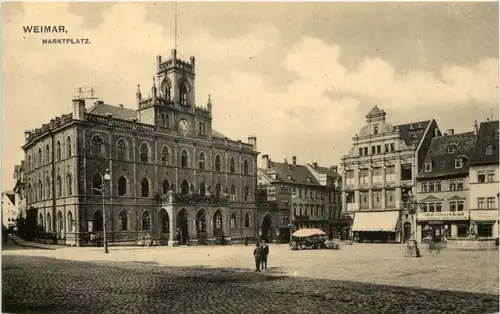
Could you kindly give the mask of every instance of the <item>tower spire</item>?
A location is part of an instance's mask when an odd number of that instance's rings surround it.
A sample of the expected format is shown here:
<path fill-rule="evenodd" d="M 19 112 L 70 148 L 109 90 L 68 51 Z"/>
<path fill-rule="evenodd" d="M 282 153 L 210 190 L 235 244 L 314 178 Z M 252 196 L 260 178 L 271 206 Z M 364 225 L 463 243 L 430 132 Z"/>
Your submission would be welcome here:
<path fill-rule="evenodd" d="M 177 37 L 178 33 L 177 28 L 177 18 L 178 14 L 177 7 L 177 0 L 174 0 L 174 49 L 177 50 Z"/>

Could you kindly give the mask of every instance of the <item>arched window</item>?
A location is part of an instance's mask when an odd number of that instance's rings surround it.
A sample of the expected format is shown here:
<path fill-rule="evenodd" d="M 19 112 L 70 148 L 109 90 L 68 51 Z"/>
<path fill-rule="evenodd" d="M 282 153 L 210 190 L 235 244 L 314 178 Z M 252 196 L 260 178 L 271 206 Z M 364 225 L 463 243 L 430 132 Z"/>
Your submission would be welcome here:
<path fill-rule="evenodd" d="M 39 188 L 39 191 L 38 189 L 39 195 L 39 200 L 43 200 L 43 184 L 41 180 L 40 179 L 38 184 Z"/>
<path fill-rule="evenodd" d="M 49 163 L 51 161 L 50 154 L 50 149 L 48 144 L 47 143 L 45 150 L 45 159 L 46 163 Z"/>
<path fill-rule="evenodd" d="M 72 212 L 70 210 L 67 214 L 67 226 L 68 232 L 74 232 L 74 224 L 72 216 Z"/>
<path fill-rule="evenodd" d="M 236 199 L 236 189 L 234 185 L 232 185 L 230 191 L 230 197 L 232 201 L 235 201 Z"/>
<path fill-rule="evenodd" d="M 60 176 L 58 176 L 57 179 L 57 196 L 60 197 L 62 196 L 62 180 Z"/>
<path fill-rule="evenodd" d="M 162 209 L 160 212 L 161 231 L 162 233 L 167 234 L 168 234 L 170 229 L 169 218 L 168 213 L 165 211 L 167 210 Z"/>
<path fill-rule="evenodd" d="M 247 228 L 250 227 L 250 222 L 251 218 L 250 213 L 246 213 L 245 216 L 244 222 L 244 226 Z"/>
<path fill-rule="evenodd" d="M 189 194 L 190 187 L 188 181 L 186 180 L 184 180 L 181 185 L 181 195 L 185 195 Z"/>
<path fill-rule="evenodd" d="M 249 174 L 249 167 L 248 162 L 245 158 L 243 165 L 243 171 L 245 175 Z"/>
<path fill-rule="evenodd" d="M 163 90 L 164 96 L 166 100 L 171 100 L 171 86 L 169 82 L 167 81 L 165 81 Z"/>
<path fill-rule="evenodd" d="M 218 184 L 216 185 L 215 194 L 217 198 L 221 197 L 222 193 L 222 188 L 220 184 Z"/>
<path fill-rule="evenodd" d="M 196 218 L 197 222 L 196 225 L 198 234 L 199 233 L 206 232 L 206 218 L 205 213 L 203 209 L 201 209 L 198 213 Z"/>
<path fill-rule="evenodd" d="M 46 198 L 49 199 L 51 198 L 51 182 L 49 177 L 47 177 L 46 180 Z"/>
<path fill-rule="evenodd" d="M 162 120 L 162 126 L 165 127 L 166 127 L 166 114 L 161 114 Z"/>
<path fill-rule="evenodd" d="M 34 201 L 36 202 L 38 198 L 38 184 L 35 180 L 34 185 L 33 200 Z"/>
<path fill-rule="evenodd" d="M 66 142 L 67 150 L 67 158 L 71 157 L 72 155 L 72 150 L 71 139 L 68 135 L 67 140 L 67 144 Z"/>
<path fill-rule="evenodd" d="M 165 114 L 165 122 L 164 124 L 165 128 L 170 128 L 170 118 L 168 114 Z"/>
<path fill-rule="evenodd" d="M 142 182 L 141 183 L 141 196 L 144 197 L 149 197 L 149 182 L 147 178 L 143 178 Z"/>
<path fill-rule="evenodd" d="M 40 147 L 38 150 L 38 165 L 41 166 L 43 164 L 42 151 Z"/>
<path fill-rule="evenodd" d="M 163 194 L 167 194 L 170 188 L 169 182 L 166 178 L 163 182 L 162 186 L 162 190 Z"/>
<path fill-rule="evenodd" d="M 127 147 L 125 141 L 122 139 L 120 139 L 117 144 L 117 159 L 120 160 L 127 160 Z"/>
<path fill-rule="evenodd" d="M 143 143 L 140 148 L 140 161 L 145 163 L 148 162 L 149 152 L 148 146 L 144 143 Z"/>
<path fill-rule="evenodd" d="M 101 210 L 96 210 L 93 216 L 92 224 L 93 232 L 99 232 L 103 230 L 103 215 Z"/>
<path fill-rule="evenodd" d="M 72 176 L 69 172 L 67 175 L 67 194 L 68 196 L 72 196 Z"/>
<path fill-rule="evenodd" d="M 236 214 L 234 213 L 232 213 L 230 221 L 231 228 L 237 228 L 237 223 Z"/>
<path fill-rule="evenodd" d="M 26 202 L 29 203 L 33 202 L 32 201 L 32 197 L 31 192 L 32 194 L 32 189 L 31 184 L 28 184 L 27 189 L 27 198 Z"/>
<path fill-rule="evenodd" d="M 181 155 L 181 167 L 183 168 L 187 168 L 188 166 L 188 154 L 186 150 L 182 150 Z"/>
<path fill-rule="evenodd" d="M 118 181 L 118 195 L 121 196 L 126 196 L 127 192 L 127 181 L 125 177 L 123 176 L 121 176 Z"/>
<path fill-rule="evenodd" d="M 180 103 L 183 106 L 187 106 L 188 104 L 188 92 L 187 87 L 185 83 L 181 83 L 179 87 Z"/>
<path fill-rule="evenodd" d="M 43 214 L 41 213 L 40 212 L 38 220 L 38 224 L 42 226 L 44 225 Z"/>
<path fill-rule="evenodd" d="M 203 181 L 200 185 L 200 194 L 201 196 L 205 196 L 206 194 L 206 187 Z"/>
<path fill-rule="evenodd" d="M 218 154 L 215 158 L 215 170 L 217 171 L 221 171 L 221 160 L 219 155 Z"/>
<path fill-rule="evenodd" d="M 199 169 L 205 169 L 205 157 L 204 152 L 201 152 L 199 156 Z"/>
<path fill-rule="evenodd" d="M 94 157 L 98 157 L 98 158 L 102 156 L 103 150 L 102 152 L 103 146 L 103 141 L 101 137 L 97 135 L 92 138 L 91 147 L 92 154 Z"/>
<path fill-rule="evenodd" d="M 235 161 L 233 157 L 231 157 L 230 160 L 230 172 L 233 173 L 235 172 Z"/>
<path fill-rule="evenodd" d="M 248 186 L 245 186 L 244 191 L 244 201 L 248 201 L 249 199 L 249 190 Z"/>
<path fill-rule="evenodd" d="M 118 230 L 121 231 L 127 231 L 128 227 L 128 221 L 127 212 L 124 210 L 123 210 L 119 213 L 118 222 Z"/>
<path fill-rule="evenodd" d="M 29 170 L 33 170 L 32 163 L 32 161 L 31 156 L 28 156 L 28 166 Z"/>
<path fill-rule="evenodd" d="M 100 189 L 102 188 L 102 178 L 100 174 L 96 174 L 93 176 L 92 183 L 92 194 L 95 195 L 101 195 Z"/>
<path fill-rule="evenodd" d="M 163 147 L 161 153 L 161 158 L 162 164 L 167 165 L 169 164 L 169 152 L 167 147 Z"/>
<path fill-rule="evenodd" d="M 52 224 L 51 217 L 50 213 L 47 213 L 46 229 L 48 231 L 52 231 Z"/>
<path fill-rule="evenodd" d="M 215 229 L 222 229 L 222 216 L 219 210 L 214 214 L 214 219 Z"/>
<path fill-rule="evenodd" d="M 143 232 L 144 231 L 149 231 L 150 229 L 151 224 L 150 223 L 150 215 L 146 210 L 142 215 L 142 224 L 141 224 Z"/>
<path fill-rule="evenodd" d="M 199 124 L 199 134 L 201 135 L 205 135 L 206 133 L 205 127 L 205 123 L 200 121 Z"/>
<path fill-rule="evenodd" d="M 63 216 L 61 211 L 58 211 L 57 218 L 57 232 L 59 233 L 63 233 L 64 229 L 64 225 Z"/>
<path fill-rule="evenodd" d="M 57 155 L 57 161 L 60 161 L 61 159 L 61 145 L 59 140 L 57 143 L 57 151 L 56 149 Z"/>

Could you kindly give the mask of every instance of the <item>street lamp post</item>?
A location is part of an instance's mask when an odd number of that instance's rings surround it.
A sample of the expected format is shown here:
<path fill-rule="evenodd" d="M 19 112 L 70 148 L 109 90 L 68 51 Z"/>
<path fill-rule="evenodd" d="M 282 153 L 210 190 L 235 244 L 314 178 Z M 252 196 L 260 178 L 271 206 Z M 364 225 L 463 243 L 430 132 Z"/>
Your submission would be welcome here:
<path fill-rule="evenodd" d="M 102 196 L 102 202 L 103 222 L 103 233 L 104 251 L 105 253 L 109 253 L 108 248 L 107 238 L 106 219 L 105 197 L 104 192 L 106 191 L 105 186 L 105 182 L 109 182 L 111 178 L 109 169 L 106 169 L 103 179 L 103 181 L 100 188 L 93 188 L 93 190 L 98 191 Z"/>
<path fill-rule="evenodd" d="M 415 199 L 415 195 L 410 191 L 408 195 L 409 197 L 408 201 L 404 202 L 406 203 L 406 208 L 411 217 L 412 223 L 411 221 L 412 231 L 409 240 L 417 240 L 414 237 L 416 233 L 416 220 L 415 216 L 418 210 L 418 206 L 419 204 Z"/>

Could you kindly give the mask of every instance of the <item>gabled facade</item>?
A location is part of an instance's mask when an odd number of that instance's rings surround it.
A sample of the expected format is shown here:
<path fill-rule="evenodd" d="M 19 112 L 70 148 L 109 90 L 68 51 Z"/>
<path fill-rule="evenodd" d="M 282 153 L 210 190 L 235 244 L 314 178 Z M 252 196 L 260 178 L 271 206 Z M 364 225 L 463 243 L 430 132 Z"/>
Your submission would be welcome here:
<path fill-rule="evenodd" d="M 343 177 L 343 186 L 342 207 L 346 214 L 350 216 L 353 221 L 352 229 L 359 241 L 382 242 L 398 242 L 406 240 L 411 234 L 403 233 L 402 226 L 412 221 L 406 209 L 405 203 L 409 200 L 410 194 L 414 187 L 414 182 L 433 137 L 441 135 L 435 120 L 431 120 L 415 122 L 394 126 L 386 121 L 386 113 L 376 106 L 366 116 L 366 123 L 354 137 L 351 150 L 342 157 Z"/>
<path fill-rule="evenodd" d="M 417 177 L 417 201 L 420 205 L 416 217 L 416 227 L 415 237 L 417 241 L 430 241 L 434 240 L 464 237 L 468 236 L 469 224 L 469 167 L 478 136 L 476 132 L 470 132 L 455 134 L 453 129 L 449 129 L 447 133 L 433 138 L 422 167 Z"/>
<path fill-rule="evenodd" d="M 18 209 L 19 214 L 21 218 L 26 218 L 26 200 L 25 195 L 24 172 L 24 161 L 21 161 L 21 165 L 16 165 L 14 170 L 15 188 L 14 186 L 15 203 Z"/>
<path fill-rule="evenodd" d="M 469 199 L 470 217 L 478 237 L 482 238 L 499 239 L 499 175 L 499 120 L 496 121 L 487 121 L 481 123 L 478 130 L 478 139 L 471 158 L 469 171 L 470 185 L 470 195 Z"/>
<path fill-rule="evenodd" d="M 292 156 L 292 162 L 285 161 L 281 163 L 270 160 L 268 155 L 262 155 L 262 168 L 259 168 L 258 179 L 259 185 L 266 193 L 267 208 L 275 208 L 275 211 L 261 213 L 262 221 L 262 230 L 268 230 L 266 216 L 272 217 L 274 221 L 279 221 L 276 234 L 280 234 L 280 241 L 289 241 L 293 230 L 304 228 L 318 228 L 323 230 L 332 238 L 337 236 L 341 233 L 340 200 L 340 177 L 335 167 L 327 168 L 318 166 L 317 163 L 303 165 L 297 164 L 296 156 Z M 347 233 L 344 227 L 345 237 Z"/>
<path fill-rule="evenodd" d="M 3 193 L 2 194 L 2 223 L 5 227 L 10 228 L 16 226 L 16 221 L 18 217 L 19 219 L 19 212 L 15 202 L 15 196 L 13 192 L 5 192 Z"/>
<path fill-rule="evenodd" d="M 212 102 L 209 96 L 206 106 L 198 106 L 195 101 L 195 60 L 192 56 L 189 62 L 179 59 L 174 49 L 169 59 L 157 58 L 157 68 L 149 97 L 143 97 L 138 85 L 136 95 L 136 110 L 106 104 L 102 101 L 87 109 L 84 99 L 74 99 L 71 113 L 57 118 L 33 131 L 27 131 L 24 148 L 26 161 L 25 176 L 27 207 L 38 210 L 38 222 L 48 231 L 56 232 L 63 243 L 81 245 L 88 243 L 90 233 L 103 232 L 103 201 L 105 202 L 108 239 L 112 242 L 134 242 L 145 237 L 168 245 L 206 243 L 239 240 L 256 235 L 255 222 L 256 212 L 255 195 L 257 166 L 256 137 L 249 137 L 247 143 L 230 139 L 212 129 Z M 111 178 L 108 183 L 103 178 L 108 170 Z M 245 224 L 245 217 L 251 217 L 251 224 Z M 104 201 L 101 188 L 105 188 Z"/>

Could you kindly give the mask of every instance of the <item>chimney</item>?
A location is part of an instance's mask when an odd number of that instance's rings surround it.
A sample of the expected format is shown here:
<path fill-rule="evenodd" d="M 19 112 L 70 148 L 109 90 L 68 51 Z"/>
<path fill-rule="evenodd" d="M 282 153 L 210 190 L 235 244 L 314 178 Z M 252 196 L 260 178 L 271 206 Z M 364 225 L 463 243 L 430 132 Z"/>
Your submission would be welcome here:
<path fill-rule="evenodd" d="M 317 162 L 313 162 L 313 164 L 312 162 L 313 168 L 317 168 L 318 167 L 318 163 Z"/>
<path fill-rule="evenodd" d="M 85 100 L 83 99 L 73 99 L 72 104 L 72 118 L 75 120 L 81 120 L 81 121 L 85 120 Z"/>
<path fill-rule="evenodd" d="M 123 104 L 119 104 L 120 109 L 121 108 L 124 108 Z"/>
<path fill-rule="evenodd" d="M 287 165 L 288 163 L 287 159 L 285 157 L 284 162 L 284 164 Z"/>
<path fill-rule="evenodd" d="M 447 136 L 449 134 L 447 133 L 443 133 L 443 136 Z"/>
<path fill-rule="evenodd" d="M 296 157 L 297 156 L 292 156 L 292 161 L 293 165 L 296 165 L 297 160 Z"/>
<path fill-rule="evenodd" d="M 439 130 L 440 129 L 436 128 L 434 130 L 434 137 L 439 137 Z"/>
<path fill-rule="evenodd" d="M 448 134 L 450 135 L 454 135 L 454 129 L 448 129 Z"/>
<path fill-rule="evenodd" d="M 331 166 L 330 169 L 332 172 L 337 173 L 338 173 L 338 166 Z"/>
<path fill-rule="evenodd" d="M 475 120 L 474 127 L 473 126 L 474 134 L 474 135 L 478 135 L 478 129 L 477 120 Z"/>
<path fill-rule="evenodd" d="M 258 150 L 257 149 L 257 140 L 255 136 L 249 136 L 248 139 L 248 144 L 252 145 L 253 152 L 254 151 Z"/>
<path fill-rule="evenodd" d="M 262 156 L 262 163 L 261 167 L 264 169 L 269 169 L 269 155 L 267 154 L 263 155 Z"/>

